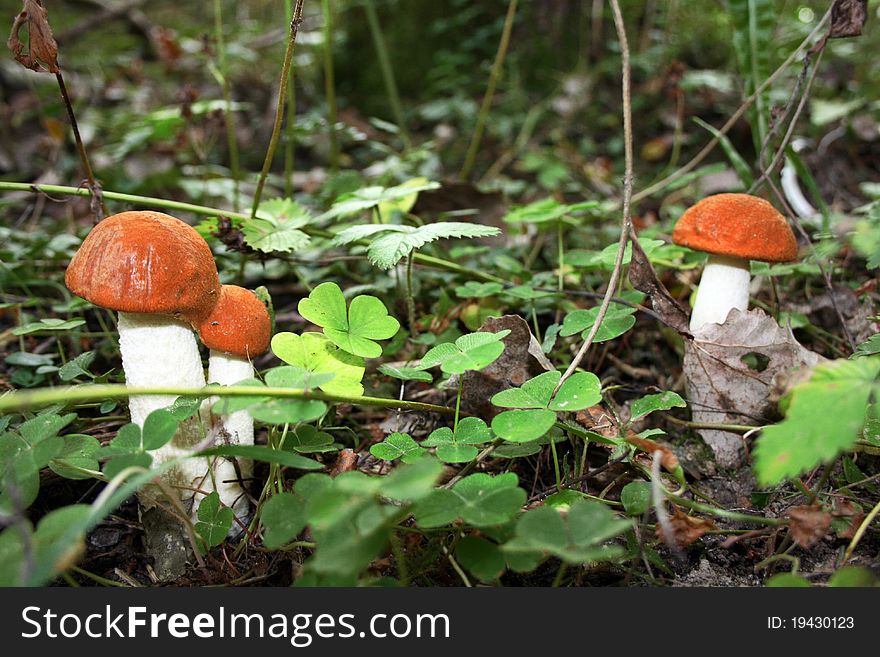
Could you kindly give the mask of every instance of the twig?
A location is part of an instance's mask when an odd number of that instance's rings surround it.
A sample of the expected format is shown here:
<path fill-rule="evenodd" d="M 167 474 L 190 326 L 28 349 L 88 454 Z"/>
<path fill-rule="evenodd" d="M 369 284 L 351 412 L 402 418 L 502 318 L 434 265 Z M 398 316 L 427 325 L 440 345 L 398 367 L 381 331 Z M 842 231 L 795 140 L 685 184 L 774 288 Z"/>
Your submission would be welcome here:
<path fill-rule="evenodd" d="M 518 0 L 510 0 L 497 53 L 490 74 L 487 89 L 483 99 L 477 121 L 459 177 L 463 181 L 469 177 L 475 162 L 493 99 L 497 83 L 500 77 L 510 40 L 514 20 L 517 9 Z"/>
<path fill-rule="evenodd" d="M 614 16 L 614 21 L 620 45 L 622 64 L 622 94 L 625 152 L 625 165 L 622 214 L 620 234 L 614 266 L 606 291 L 593 326 L 583 344 L 556 386 L 556 391 L 575 372 L 586 354 L 601 326 L 616 290 L 621 274 L 626 246 L 630 238 L 630 230 L 631 222 L 630 209 L 632 197 L 633 146 L 630 77 L 630 53 L 624 24 L 618 0 L 611 0 L 611 5 Z"/>
<path fill-rule="evenodd" d="M 297 0 L 290 26 L 289 37 L 282 68 L 274 125 L 266 155 L 255 192 L 251 213 L 251 218 L 255 217 L 259 206 L 262 193 L 272 162 L 279 139 L 287 96 L 287 90 L 291 67 L 292 57 L 296 41 L 299 26 L 302 22 L 303 0 Z"/>

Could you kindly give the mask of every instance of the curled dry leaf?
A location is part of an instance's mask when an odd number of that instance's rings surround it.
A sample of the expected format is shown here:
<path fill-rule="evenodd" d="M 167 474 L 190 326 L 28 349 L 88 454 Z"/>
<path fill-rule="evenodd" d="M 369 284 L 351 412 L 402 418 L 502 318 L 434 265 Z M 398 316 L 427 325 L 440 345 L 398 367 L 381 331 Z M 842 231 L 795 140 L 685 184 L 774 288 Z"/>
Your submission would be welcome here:
<path fill-rule="evenodd" d="M 853 37 L 861 35 L 867 16 L 867 0 L 835 0 L 831 10 L 831 23 L 828 34 L 829 38 L 838 38 Z"/>
<path fill-rule="evenodd" d="M 358 456 L 356 452 L 349 448 L 341 450 L 329 474 L 334 477 L 345 472 L 353 471 L 357 468 Z"/>
<path fill-rule="evenodd" d="M 627 442 L 652 455 L 656 453 L 660 454 L 661 464 L 667 471 L 674 472 L 679 466 L 679 461 L 676 455 L 667 447 L 652 440 L 643 438 L 633 435 L 626 438 Z"/>
<path fill-rule="evenodd" d="M 823 359 L 798 343 L 788 328 L 783 328 L 761 310 L 742 311 L 733 309 L 723 325 L 709 323 L 697 331 L 692 341 L 685 344 L 684 372 L 687 380 L 687 395 L 694 422 L 714 424 L 761 425 L 774 420 L 777 410 L 771 396 L 777 377 L 788 376 L 793 369 L 814 366 Z M 744 444 L 741 436 L 731 432 L 703 429 L 698 432 L 712 449 L 718 463 L 724 467 L 738 467 L 744 463 Z"/>
<path fill-rule="evenodd" d="M 507 329 L 511 332 L 503 339 L 504 350 L 500 357 L 480 371 L 469 371 L 465 373 L 462 389 L 461 406 L 466 411 L 483 418 L 487 422 L 504 409 L 493 406 L 489 401 L 496 393 L 509 388 L 519 386 L 524 382 L 544 372 L 554 370 L 553 366 L 544 354 L 539 343 L 532 333 L 526 321 L 518 315 L 507 315 L 500 317 L 489 317 L 478 330 L 496 333 Z"/>
<path fill-rule="evenodd" d="M 669 293 L 657 276 L 646 254 L 636 239 L 631 239 L 632 255 L 629 272 L 630 281 L 636 289 L 648 295 L 651 301 L 654 312 L 667 325 L 681 333 L 689 335 L 689 317 L 687 312 Z"/>
<path fill-rule="evenodd" d="M 832 513 L 832 517 L 845 519 L 847 523 L 845 527 L 836 531 L 837 537 L 841 539 L 851 539 L 855 534 L 865 517 L 864 511 L 862 507 L 847 500 L 837 498 L 834 502 Z"/>
<path fill-rule="evenodd" d="M 709 519 L 690 516 L 682 512 L 679 508 L 675 507 L 674 514 L 670 516 L 667 524 L 673 536 L 668 536 L 658 522 L 656 529 L 657 537 L 669 545 L 674 545 L 682 549 L 691 544 L 708 532 L 717 529 L 716 525 Z"/>
<path fill-rule="evenodd" d="M 602 405 L 597 404 L 576 413 L 576 421 L 586 429 L 609 439 L 616 439 L 620 434 L 620 428 L 614 416 L 602 407 Z"/>
<path fill-rule="evenodd" d="M 39 72 L 61 73 L 57 60 L 58 54 L 58 48 L 48 21 L 47 10 L 42 5 L 40 0 L 23 0 L 23 9 L 15 18 L 7 44 L 17 61 L 27 68 Z M 27 26 L 29 42 L 27 50 L 19 38 L 20 30 Z"/>
<path fill-rule="evenodd" d="M 790 508 L 789 513 L 790 522 L 789 527 L 793 540 L 801 547 L 808 548 L 820 541 L 828 532 L 831 526 L 832 518 L 831 514 L 816 506 L 801 506 Z"/>

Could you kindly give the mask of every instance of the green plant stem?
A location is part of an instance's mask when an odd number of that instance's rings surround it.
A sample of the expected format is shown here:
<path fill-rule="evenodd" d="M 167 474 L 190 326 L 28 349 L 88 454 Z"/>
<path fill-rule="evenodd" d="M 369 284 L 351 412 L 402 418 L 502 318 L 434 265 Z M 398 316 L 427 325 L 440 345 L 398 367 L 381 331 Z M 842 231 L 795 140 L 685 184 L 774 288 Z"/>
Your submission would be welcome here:
<path fill-rule="evenodd" d="M 240 169 L 239 154 L 236 136 L 236 130 L 226 58 L 225 43 L 223 33 L 222 8 L 222 0 L 213 0 L 215 37 L 218 63 L 217 68 L 220 77 L 225 109 L 224 117 L 227 137 L 227 145 L 229 153 L 230 169 L 233 181 L 233 207 L 237 212 L 240 208 L 240 191 L 239 187 L 240 175 Z"/>
<path fill-rule="evenodd" d="M 293 177 L 295 165 L 295 134 L 294 130 L 296 111 L 296 86 L 294 82 L 288 85 L 287 112 L 285 127 L 284 162 L 284 191 L 285 197 L 291 197 L 293 193 Z M 285 0 L 285 15 L 288 22 L 292 21 L 293 17 L 293 11 L 292 0 Z"/>
<path fill-rule="evenodd" d="M 103 199 L 100 194 L 100 188 L 95 179 L 85 147 L 80 134 L 70 98 L 60 69 L 55 75 L 64 104 L 67 112 L 77 149 L 89 187 L 88 195 L 93 196 L 93 210 L 99 210 L 104 215 L 99 217 L 96 211 L 96 222 L 107 215 L 107 210 Z"/>
<path fill-rule="evenodd" d="M 418 335 L 418 328 L 416 323 L 415 302 L 414 297 L 413 274 L 413 254 L 412 250 L 407 256 L 406 273 L 406 300 L 408 321 L 410 332 L 410 337 L 414 340 Z"/>
<path fill-rule="evenodd" d="M 250 217 L 255 217 L 260 203 L 263 189 L 270 170 L 281 132 L 287 95 L 288 84 L 291 73 L 291 64 L 299 26 L 302 20 L 302 9 L 304 0 L 297 0 L 290 26 L 289 36 L 282 67 L 275 118 L 269 144 L 255 192 Z"/>
<path fill-rule="evenodd" d="M 843 557 L 843 561 L 846 562 L 850 560 L 854 551 L 866 532 L 868 527 L 877 517 L 880 512 L 880 502 L 878 502 L 872 509 L 864 519 L 858 528 L 846 549 Z"/>
<path fill-rule="evenodd" d="M 364 6 L 367 16 L 369 27 L 377 53 L 380 68 L 391 108 L 400 133 L 399 133 L 405 149 L 409 149 L 411 145 L 410 137 L 406 128 L 398 89 L 380 23 L 373 0 L 364 0 Z"/>
<path fill-rule="evenodd" d="M 251 218 L 249 214 L 221 209 L 202 205 L 138 195 L 104 191 L 103 198 L 145 206 L 190 213 L 202 216 L 224 216 L 232 219 L 247 220 Z M 460 274 L 483 281 L 507 284 L 503 279 L 487 272 L 463 266 L 451 261 L 415 252 L 413 258 L 415 263 Z M 21 191 L 49 195 L 54 194 L 74 196 L 90 196 L 89 190 L 77 187 L 0 181 L 0 191 Z M 331 232 L 311 227 L 303 227 L 304 232 L 314 237 L 331 239 L 335 236 Z M 367 241 L 358 241 L 357 244 L 367 244 Z"/>
<path fill-rule="evenodd" d="M 336 130 L 337 118 L 337 105 L 335 93 L 335 85 L 333 51 L 333 27 L 330 0 L 322 0 L 322 11 L 324 24 L 323 29 L 323 58 L 324 86 L 327 105 L 327 115 L 330 147 L 329 158 L 330 167 L 333 172 L 338 170 L 340 153 L 338 135 Z"/>
<path fill-rule="evenodd" d="M 550 444 L 553 461 L 555 478 L 557 490 L 562 491 L 562 481 L 557 451 L 555 442 L 551 437 Z"/>
<path fill-rule="evenodd" d="M 556 588 L 560 586 L 567 572 L 568 568 L 567 564 L 564 562 L 562 562 L 556 574 L 552 583 L 551 587 Z"/>
<path fill-rule="evenodd" d="M 460 404 L 462 395 L 464 375 L 462 373 L 459 377 L 458 393 L 457 395 L 454 415 L 453 436 L 457 429 L 459 419 L 460 411 Z"/>
<path fill-rule="evenodd" d="M 459 177 L 465 181 L 470 175 L 476 160 L 485 127 L 491 107 L 497 83 L 500 77 L 509 44 L 517 8 L 518 0 L 510 0 L 497 53 L 490 74 L 486 92 L 482 102 L 477 121 Z"/>
<path fill-rule="evenodd" d="M 12 391 L 0 397 L 0 413 L 14 412 L 57 403 L 74 403 L 111 399 L 123 399 L 133 395 L 166 395 L 204 397 L 263 397 L 316 400 L 332 403 L 348 403 L 387 408 L 439 413 L 450 415 L 456 413 L 453 408 L 420 402 L 362 396 L 334 395 L 313 390 L 309 391 L 286 388 L 240 386 L 194 388 L 179 388 L 175 387 L 155 388 L 128 387 L 123 384 L 96 384 L 82 386 L 32 389 Z"/>
<path fill-rule="evenodd" d="M 718 508 L 674 495 L 667 493 L 667 498 L 679 505 L 694 510 L 706 513 L 730 520 L 752 523 L 769 526 L 783 526 L 787 524 L 786 520 L 775 518 L 771 518 L 740 513 Z"/>
<path fill-rule="evenodd" d="M 398 576 L 401 586 L 405 587 L 409 586 L 409 573 L 403 548 L 399 537 L 392 531 L 390 538 L 391 547 L 397 567 Z"/>
<path fill-rule="evenodd" d="M 564 246 L 562 221 L 557 221 L 558 265 L 559 268 L 558 273 L 558 293 L 564 293 Z"/>
<path fill-rule="evenodd" d="M 76 566 L 71 566 L 70 570 L 75 573 L 92 580 L 93 581 L 104 586 L 122 588 L 130 588 L 129 585 L 102 577 L 98 575 L 85 570 Z"/>

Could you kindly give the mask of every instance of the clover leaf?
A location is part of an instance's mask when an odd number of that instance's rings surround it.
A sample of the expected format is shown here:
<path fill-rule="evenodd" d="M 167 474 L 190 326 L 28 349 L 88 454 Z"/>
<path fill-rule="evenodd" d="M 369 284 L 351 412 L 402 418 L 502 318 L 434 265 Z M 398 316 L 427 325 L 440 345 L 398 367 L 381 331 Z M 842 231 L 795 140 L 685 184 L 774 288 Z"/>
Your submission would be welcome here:
<path fill-rule="evenodd" d="M 616 303 L 611 303 L 593 342 L 604 342 L 620 336 L 634 326 L 636 320 L 634 314 L 636 309 Z M 576 310 L 567 314 L 563 322 L 559 335 L 568 336 L 581 333 L 584 339 L 595 323 L 598 316 L 599 308 L 595 307 L 588 310 Z"/>
<path fill-rule="evenodd" d="M 447 374 L 462 374 L 466 371 L 475 370 L 481 370 L 496 360 L 504 350 L 503 338 L 509 334 L 510 330 L 504 330 L 496 333 L 486 332 L 471 333 L 461 336 L 453 343 L 442 343 L 430 349 L 421 360 L 419 368 L 423 370 L 439 365 L 442 371 Z"/>
<path fill-rule="evenodd" d="M 665 392 L 645 396 L 634 401 L 631 406 L 631 421 L 635 421 L 655 411 L 662 410 L 668 410 L 674 407 L 686 407 L 686 403 L 677 393 L 670 391 L 663 391 Z"/>
<path fill-rule="evenodd" d="M 308 297 L 300 300 L 298 310 L 303 317 L 324 329 L 324 334 L 336 345 L 346 351 L 358 356 L 373 358 L 381 356 L 382 352 L 381 346 L 375 340 L 391 339 L 400 327 L 399 321 L 388 315 L 387 307 L 377 298 L 367 295 L 361 295 L 354 298 L 346 312 L 345 298 L 337 283 L 325 282 L 314 288 Z"/>
<path fill-rule="evenodd" d="M 450 489 L 438 489 L 418 502 L 413 510 L 417 523 L 424 528 L 435 527 L 447 524 L 459 518 L 471 525 L 479 527 L 504 524 L 513 518 L 526 501 L 526 492 L 518 486 L 518 477 L 513 473 L 507 473 L 493 477 L 483 472 L 463 478 Z"/>
<path fill-rule="evenodd" d="M 372 445 L 370 449 L 370 453 L 377 458 L 388 461 L 392 461 L 399 458 L 405 463 L 413 463 L 429 453 L 424 449 L 407 434 L 399 433 L 395 432 L 386 437 L 382 442 Z"/>
<path fill-rule="evenodd" d="M 578 500 L 573 502 L 565 518 L 557 511 L 547 506 L 539 507 L 522 515 L 516 526 L 514 537 L 503 546 L 504 552 L 513 554 L 537 552 L 558 557 L 570 565 L 613 559 L 624 553 L 622 547 L 601 545 L 606 541 L 630 528 L 631 522 L 620 519 L 602 503 L 590 500 Z"/>
<path fill-rule="evenodd" d="M 209 549 L 222 543 L 230 529 L 233 521 L 233 510 L 229 507 L 221 505 L 219 494 L 215 491 L 201 500 L 197 514 L 198 520 L 195 526 L 200 551 L 204 553 Z"/>
<path fill-rule="evenodd" d="M 326 393 L 348 396 L 359 396 L 363 394 L 363 387 L 361 383 L 365 370 L 363 358 L 349 353 L 341 349 L 327 337 L 319 333 L 309 332 L 299 335 L 287 332 L 280 332 L 272 338 L 271 347 L 274 354 L 283 361 L 291 365 L 316 373 L 333 373 L 333 379 L 321 383 L 317 386 Z"/>
<path fill-rule="evenodd" d="M 283 492 L 272 496 L 262 505 L 260 519 L 264 527 L 263 542 L 266 549 L 276 549 L 293 540 L 306 526 L 305 504 L 303 499 L 292 493 Z"/>
<path fill-rule="evenodd" d="M 477 456 L 478 450 L 474 445 L 481 445 L 490 441 L 492 437 L 489 428 L 481 418 L 469 417 L 461 419 L 454 430 L 448 427 L 442 427 L 435 430 L 422 443 L 422 447 L 436 447 L 436 454 L 439 459 L 447 463 L 456 463 L 469 462 Z"/>

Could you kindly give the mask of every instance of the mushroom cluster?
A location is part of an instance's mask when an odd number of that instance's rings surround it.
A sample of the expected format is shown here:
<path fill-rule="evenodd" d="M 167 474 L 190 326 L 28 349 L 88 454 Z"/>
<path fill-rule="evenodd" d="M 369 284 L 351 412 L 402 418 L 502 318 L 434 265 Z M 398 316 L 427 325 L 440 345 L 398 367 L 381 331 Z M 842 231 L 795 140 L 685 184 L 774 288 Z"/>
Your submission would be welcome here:
<path fill-rule="evenodd" d="M 70 262 L 64 281 L 72 292 L 98 306 L 118 312 L 119 345 L 128 387 L 203 388 L 207 382 L 193 328 L 210 349 L 208 381 L 226 386 L 254 376 L 250 359 L 266 351 L 270 338 L 270 318 L 264 305 L 251 291 L 235 286 L 221 285 L 212 253 L 204 239 L 189 225 L 164 213 L 137 210 L 108 217 L 94 227 Z M 203 496 L 216 489 L 224 503 L 234 509 L 239 518 L 246 516 L 250 505 L 239 481 L 249 470 L 249 463 L 236 464 L 221 458 L 209 464 L 202 458 L 186 459 L 168 474 L 168 481 L 180 491 L 182 500 L 193 496 L 193 514 Z M 157 463 L 190 454 L 198 443 L 223 441 L 233 444 L 253 444 L 253 421 L 245 410 L 212 420 L 212 441 L 207 441 L 201 421 L 183 423 L 172 441 L 152 454 Z M 160 395 L 132 395 L 129 401 L 132 422 L 141 426 L 152 411 L 172 405 L 176 397 Z M 156 502 L 142 495 L 142 501 L 148 508 Z"/>

